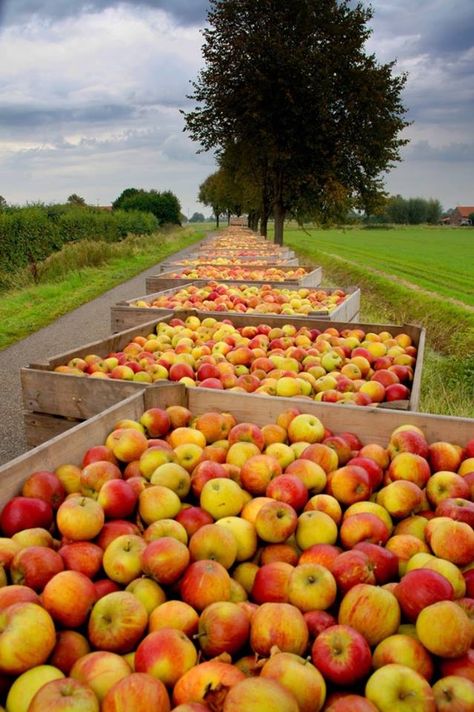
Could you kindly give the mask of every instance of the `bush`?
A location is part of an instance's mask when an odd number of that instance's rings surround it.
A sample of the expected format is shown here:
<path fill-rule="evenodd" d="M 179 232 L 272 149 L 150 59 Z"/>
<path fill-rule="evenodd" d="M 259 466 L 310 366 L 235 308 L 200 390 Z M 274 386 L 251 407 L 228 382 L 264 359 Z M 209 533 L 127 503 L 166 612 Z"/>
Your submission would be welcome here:
<path fill-rule="evenodd" d="M 157 230 L 159 226 L 158 221 L 153 214 L 136 211 L 127 211 L 119 210 L 111 212 L 84 207 L 55 205 L 47 206 L 38 205 L 11 209 L 0 212 L 0 273 L 4 274 L 0 281 L 4 284 L 9 281 L 8 275 L 29 266 L 35 272 L 37 263 L 42 261 L 66 244 L 83 240 L 114 242 L 122 240 L 129 234 L 149 235 Z"/>

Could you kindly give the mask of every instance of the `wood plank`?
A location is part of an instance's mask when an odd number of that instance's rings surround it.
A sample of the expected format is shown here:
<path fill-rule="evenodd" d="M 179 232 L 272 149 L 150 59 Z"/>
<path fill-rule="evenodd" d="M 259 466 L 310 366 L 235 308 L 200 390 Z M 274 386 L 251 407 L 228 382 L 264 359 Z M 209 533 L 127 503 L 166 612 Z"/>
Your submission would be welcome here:
<path fill-rule="evenodd" d="M 246 279 L 238 280 L 234 279 L 230 280 L 223 279 L 218 282 L 225 284 L 239 285 L 248 284 L 260 286 L 265 284 L 269 284 L 274 287 L 290 286 L 307 287 L 317 287 L 321 284 L 322 278 L 322 268 L 318 267 L 310 271 L 300 278 L 291 278 L 285 281 L 259 280 L 254 280 Z M 158 275 L 154 275 L 146 278 L 146 290 L 147 294 L 151 294 L 170 289 L 176 287 L 180 288 L 191 283 L 195 285 L 203 286 L 207 284 L 210 278 L 206 278 L 190 279 L 185 277 L 177 278 L 171 276 L 173 272 L 169 271 Z M 269 267 L 277 267 L 285 272 L 285 267 L 273 265 L 269 265 Z M 213 267 L 220 267 L 216 263 Z M 286 268 L 289 272 L 290 268 Z"/>
<path fill-rule="evenodd" d="M 23 419 L 24 423 L 25 437 L 28 447 L 32 448 L 36 447 L 76 426 L 82 421 L 64 418 L 43 413 L 33 413 L 25 412 Z"/>
<path fill-rule="evenodd" d="M 41 445 L 0 467 L 0 507 L 19 492 L 22 484 L 33 471 L 44 469 L 56 469 L 59 465 L 68 463 L 80 465 L 85 451 L 94 445 L 103 444 L 107 436 L 117 422 L 123 418 L 138 419 L 144 410 L 144 396 L 142 390 L 100 414 L 55 437 Z"/>

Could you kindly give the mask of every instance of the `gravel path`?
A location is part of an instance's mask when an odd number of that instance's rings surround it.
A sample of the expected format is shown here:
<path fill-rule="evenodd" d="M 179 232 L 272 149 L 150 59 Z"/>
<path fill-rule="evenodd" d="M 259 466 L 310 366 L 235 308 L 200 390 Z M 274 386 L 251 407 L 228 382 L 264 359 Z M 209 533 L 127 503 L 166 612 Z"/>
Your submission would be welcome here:
<path fill-rule="evenodd" d="M 46 327 L 0 352 L 0 465 L 21 454 L 28 449 L 24 439 L 23 422 L 23 409 L 19 373 L 19 369 L 31 363 L 110 335 L 110 307 L 116 302 L 145 294 L 145 278 L 157 273 L 157 264 L 132 279 L 108 291 L 101 296 L 65 315 Z M 175 254 L 180 255 L 195 249 L 196 245 Z"/>

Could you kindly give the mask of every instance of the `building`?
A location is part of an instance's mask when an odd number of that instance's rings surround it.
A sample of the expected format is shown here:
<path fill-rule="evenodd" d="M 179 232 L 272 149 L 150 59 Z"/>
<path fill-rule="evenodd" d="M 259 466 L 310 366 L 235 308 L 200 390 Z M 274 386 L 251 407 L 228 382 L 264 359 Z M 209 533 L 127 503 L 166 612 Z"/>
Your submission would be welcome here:
<path fill-rule="evenodd" d="M 472 223 L 469 216 L 474 213 L 474 206 L 457 206 L 451 214 L 449 215 L 448 224 L 453 225 L 471 225 Z"/>

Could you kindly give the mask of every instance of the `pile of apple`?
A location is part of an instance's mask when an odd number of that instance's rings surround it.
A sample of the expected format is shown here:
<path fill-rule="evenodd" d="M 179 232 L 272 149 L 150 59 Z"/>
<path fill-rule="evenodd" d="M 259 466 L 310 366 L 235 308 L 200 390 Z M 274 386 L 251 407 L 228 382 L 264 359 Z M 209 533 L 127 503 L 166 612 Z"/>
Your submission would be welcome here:
<path fill-rule="evenodd" d="M 268 265 L 268 259 L 262 260 L 259 263 L 258 259 L 251 262 L 232 257 L 223 257 L 212 255 L 208 256 L 204 256 L 180 260 L 173 263 L 173 266 L 196 266 L 209 265 L 213 266 L 218 265 L 222 265 L 226 266 L 230 265 L 241 266 L 264 267 Z M 280 264 L 284 264 L 285 260 L 280 260 Z"/>
<path fill-rule="evenodd" d="M 197 309 L 204 311 L 219 311 L 249 313 L 260 313 L 290 315 L 307 315 L 314 311 L 323 312 L 329 314 L 348 297 L 343 289 L 303 288 L 294 289 L 273 286 L 266 284 L 260 286 L 254 285 L 228 285 L 211 281 L 207 285 L 197 286 L 192 284 L 185 286 L 173 293 L 164 292 L 149 300 L 138 300 L 130 304 L 134 307 L 159 308 L 174 310 Z"/>
<path fill-rule="evenodd" d="M 90 353 L 81 358 L 76 357 L 54 369 L 60 373 L 152 383 L 161 380 L 181 382 L 190 387 L 197 386 L 288 397 L 301 396 L 325 402 L 347 402 L 364 405 L 408 399 L 417 350 L 408 334 L 403 333 L 394 336 L 386 330 L 377 334 L 357 328 L 338 329 L 330 327 L 323 331 L 286 324 L 280 328 L 267 325 L 236 327 L 228 320 L 218 321 L 212 317 L 201 319 L 190 315 L 185 321 L 178 318 L 156 324 L 156 333 L 136 337 L 120 351 L 110 353 L 105 357 Z"/>
<path fill-rule="evenodd" d="M 194 712 L 222 710 L 226 712 L 472 712 L 474 705 L 474 438 L 464 448 L 446 441 L 428 443 L 419 428 L 405 424 L 395 430 L 385 448 L 375 443 L 362 444 L 354 433 L 331 434 L 315 416 L 290 409 L 280 414 L 273 425 L 238 424 L 230 413 L 209 412 L 195 418 L 183 405 L 148 409 L 138 421 L 119 421 L 104 444 L 91 444 L 80 466 L 63 463 L 54 471 L 37 471 L 28 476 L 19 495 L 8 502 L 1 513 L 0 688 L 9 712 Z"/>
<path fill-rule="evenodd" d="M 197 279 L 222 280 L 240 280 L 259 281 L 278 282 L 293 281 L 305 276 L 308 272 L 302 267 L 295 267 L 285 271 L 277 267 L 249 268 L 242 266 L 223 267 L 219 265 L 208 264 L 195 267 L 196 268 L 187 268 L 170 274 L 168 278 L 196 280 Z"/>

